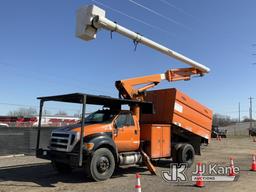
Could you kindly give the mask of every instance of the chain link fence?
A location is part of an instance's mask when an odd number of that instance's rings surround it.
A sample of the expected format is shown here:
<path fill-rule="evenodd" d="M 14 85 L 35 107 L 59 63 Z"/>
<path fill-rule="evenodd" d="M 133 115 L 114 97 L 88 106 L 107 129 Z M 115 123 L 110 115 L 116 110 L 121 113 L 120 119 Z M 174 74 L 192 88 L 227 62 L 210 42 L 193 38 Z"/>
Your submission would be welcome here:
<path fill-rule="evenodd" d="M 219 127 L 220 130 L 227 130 L 227 136 L 249 136 L 249 132 L 250 128 L 251 127 L 250 122 L 243 122 L 241 123 L 235 123 L 231 125 L 223 127 Z M 256 129 L 256 122 L 252 122 L 252 128 Z"/>
<path fill-rule="evenodd" d="M 21 154 L 32 155 L 36 154 L 35 153 L 37 134 L 37 128 L 21 127 L 4 127 L 0 128 L 0 155 Z M 40 146 L 43 147 L 47 147 L 49 143 L 50 135 L 52 130 L 56 128 L 57 127 L 43 127 L 41 130 L 41 135 Z"/>

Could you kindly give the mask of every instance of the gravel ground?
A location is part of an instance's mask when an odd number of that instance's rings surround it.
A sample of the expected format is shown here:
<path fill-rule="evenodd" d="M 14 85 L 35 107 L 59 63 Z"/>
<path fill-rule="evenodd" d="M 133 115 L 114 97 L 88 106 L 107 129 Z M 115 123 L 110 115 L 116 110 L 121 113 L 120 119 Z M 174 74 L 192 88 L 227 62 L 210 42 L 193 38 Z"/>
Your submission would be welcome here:
<path fill-rule="evenodd" d="M 202 155 L 196 157 L 196 162 L 200 161 L 204 163 L 217 163 L 221 165 L 228 165 L 230 156 L 234 157 L 235 161 L 235 165 L 240 167 L 240 172 L 238 181 L 234 182 L 205 182 L 205 188 L 197 188 L 193 186 L 194 182 L 190 181 L 184 182 L 165 182 L 161 177 L 161 170 L 169 170 L 169 161 L 162 161 L 157 163 L 158 175 L 160 176 L 152 176 L 145 167 L 140 167 L 136 166 L 119 168 L 111 179 L 101 182 L 92 182 L 86 178 L 82 170 L 76 170 L 71 174 L 65 175 L 61 175 L 54 171 L 48 161 L 37 159 L 31 156 L 4 158 L 0 158 L 0 192 L 9 192 L 34 191 L 38 192 L 42 191 L 46 192 L 55 191 L 77 192 L 84 191 L 116 191 L 129 192 L 134 191 L 135 179 L 135 173 L 140 171 L 141 177 L 142 191 L 172 191 L 176 192 L 185 191 L 233 191 L 255 191 L 256 185 L 256 172 L 249 171 L 251 163 L 251 154 L 256 152 L 256 143 L 247 137 L 239 138 L 231 138 L 223 139 L 220 141 L 213 140 L 209 146 L 202 148 Z M 187 172 L 189 177 L 194 169 L 193 165 Z"/>

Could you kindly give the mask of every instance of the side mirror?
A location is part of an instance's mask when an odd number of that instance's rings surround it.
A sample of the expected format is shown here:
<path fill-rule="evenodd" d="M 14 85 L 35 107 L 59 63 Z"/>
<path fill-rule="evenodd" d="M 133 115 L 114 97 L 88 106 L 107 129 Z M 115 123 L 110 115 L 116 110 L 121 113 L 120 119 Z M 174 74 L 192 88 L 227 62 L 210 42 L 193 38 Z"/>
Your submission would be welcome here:
<path fill-rule="evenodd" d="M 118 129 L 115 121 L 113 124 L 114 130 L 113 131 L 114 135 L 117 135 L 118 133 Z"/>
<path fill-rule="evenodd" d="M 117 125 L 115 120 L 113 123 L 113 127 L 116 129 L 117 129 Z"/>

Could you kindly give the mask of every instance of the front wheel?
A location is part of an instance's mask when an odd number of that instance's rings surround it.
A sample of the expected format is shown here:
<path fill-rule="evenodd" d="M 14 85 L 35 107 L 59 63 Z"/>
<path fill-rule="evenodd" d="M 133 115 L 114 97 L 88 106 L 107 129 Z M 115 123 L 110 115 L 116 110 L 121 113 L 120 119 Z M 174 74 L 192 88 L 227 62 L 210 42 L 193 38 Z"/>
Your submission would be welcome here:
<path fill-rule="evenodd" d="M 115 169 L 115 161 L 114 157 L 112 153 L 109 149 L 105 148 L 101 148 L 97 150 L 96 150 L 91 158 L 89 159 L 87 164 L 86 165 L 86 172 L 89 177 L 96 181 L 102 181 L 107 179 L 111 177 Z"/>

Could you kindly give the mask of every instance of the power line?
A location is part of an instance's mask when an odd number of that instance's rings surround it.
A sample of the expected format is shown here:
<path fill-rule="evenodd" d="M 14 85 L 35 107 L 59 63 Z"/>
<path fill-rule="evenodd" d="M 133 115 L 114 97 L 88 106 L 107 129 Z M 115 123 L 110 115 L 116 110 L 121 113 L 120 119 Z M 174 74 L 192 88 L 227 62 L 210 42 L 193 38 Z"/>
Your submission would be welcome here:
<path fill-rule="evenodd" d="M 61 82 L 59 83 L 54 80 L 50 79 L 49 77 L 54 78 L 58 80 L 68 80 L 65 78 L 53 76 L 49 73 L 45 73 L 44 71 L 45 76 L 44 77 L 40 77 L 38 72 L 34 71 L 33 72 L 30 68 L 29 75 L 27 75 L 21 72 L 15 68 L 12 64 L 4 62 L 0 62 L 0 65 L 9 67 L 9 69 L 16 72 L 16 75 L 20 76 L 26 79 L 30 79 L 35 80 L 42 82 L 47 82 L 52 84 L 53 83 L 59 86 L 67 86 L 67 83 L 63 84 L 63 82 Z M 88 88 L 83 88 L 87 91 L 91 91 L 99 93 L 103 94 L 101 93 L 105 92 L 104 93 L 112 94 L 112 92 L 111 92 L 100 90 Z M 77 85 L 81 86 L 81 83 L 78 83 L 78 80 L 76 80 L 72 77 L 73 78 L 69 78 L 69 82 L 73 81 L 71 86 L 74 87 L 74 84 Z M 46 78 L 46 74 L 47 76 L 48 78 Z M 33 74 L 35 75 L 30 75 Z"/>
<path fill-rule="evenodd" d="M 153 25 L 142 20 L 135 17 L 129 15 L 117 9 L 110 7 L 110 6 L 98 1 L 94 0 L 91 1 L 93 2 L 100 5 L 105 7 L 119 14 L 127 17 L 135 21 L 145 25 L 152 28 L 162 32 L 168 34 L 172 36 L 176 36 L 175 35 L 166 30 L 163 29 L 155 25 Z"/>
<path fill-rule="evenodd" d="M 189 13 L 183 9 L 176 6 L 168 1 L 164 0 L 158 0 L 161 2 L 166 5 L 168 5 L 168 6 L 173 8 L 182 13 L 190 17 L 196 18 L 197 20 L 197 18 Z"/>
<path fill-rule="evenodd" d="M 223 111 L 225 112 L 221 112 L 221 114 L 237 114 L 239 111 Z M 242 110 L 240 109 L 240 114 L 243 113 L 248 113 L 248 110 Z M 255 110 L 254 112 L 256 112 Z"/>
<path fill-rule="evenodd" d="M 252 56 L 256 56 L 256 53 L 252 53 Z M 252 44 L 253 47 L 256 47 L 256 44 Z M 252 65 L 256 65 L 255 61 L 254 63 L 253 61 Z"/>
<path fill-rule="evenodd" d="M 168 21 L 175 24 L 180 26 L 190 31 L 194 31 L 192 29 L 181 23 L 175 20 L 160 13 L 154 10 L 139 3 L 133 0 L 127 0 L 131 3 L 148 11 Z"/>

